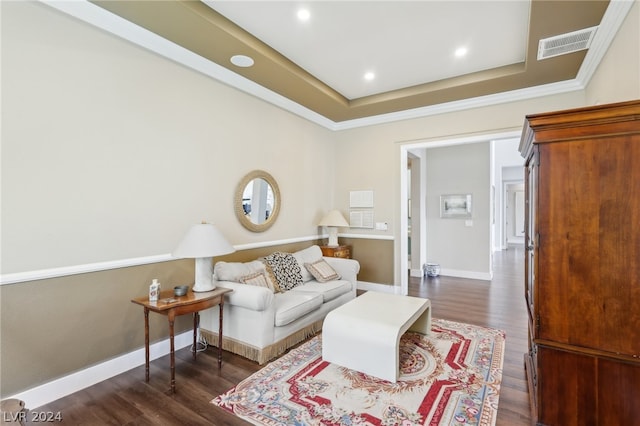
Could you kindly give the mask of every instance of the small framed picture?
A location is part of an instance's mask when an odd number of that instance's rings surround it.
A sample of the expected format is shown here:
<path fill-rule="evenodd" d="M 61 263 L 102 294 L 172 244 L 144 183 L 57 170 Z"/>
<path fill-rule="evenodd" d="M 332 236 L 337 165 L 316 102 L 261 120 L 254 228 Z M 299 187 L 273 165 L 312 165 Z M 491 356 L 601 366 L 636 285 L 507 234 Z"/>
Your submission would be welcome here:
<path fill-rule="evenodd" d="M 472 194 L 446 194 L 440 196 L 440 218 L 472 218 Z"/>

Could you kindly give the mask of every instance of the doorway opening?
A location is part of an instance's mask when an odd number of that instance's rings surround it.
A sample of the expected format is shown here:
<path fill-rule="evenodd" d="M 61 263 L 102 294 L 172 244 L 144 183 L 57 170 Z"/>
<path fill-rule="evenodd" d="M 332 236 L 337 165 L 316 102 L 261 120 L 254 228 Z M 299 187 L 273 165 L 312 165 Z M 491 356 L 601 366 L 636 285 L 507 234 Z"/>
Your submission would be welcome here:
<path fill-rule="evenodd" d="M 444 140 L 426 140 L 400 145 L 400 225 L 398 242 L 399 250 L 397 258 L 396 281 L 400 283 L 400 294 L 408 294 L 408 276 L 422 275 L 422 266 L 432 254 L 427 251 L 427 241 L 430 231 L 427 219 L 427 158 L 429 149 L 468 144 L 484 143 L 503 140 L 519 140 L 520 130 Z M 463 226 L 481 226 L 487 237 L 485 247 L 478 251 L 479 255 L 488 266 L 488 270 L 471 276 L 457 275 L 466 278 L 491 279 L 492 263 L 492 252 L 502 245 L 494 243 L 502 241 L 501 227 L 503 197 L 500 191 L 495 191 L 495 187 L 502 188 L 502 173 L 494 173 L 493 170 L 498 166 L 494 161 L 494 148 L 491 144 L 491 159 L 487 165 L 491 177 L 487 182 L 486 199 L 476 205 L 487 209 L 490 213 L 485 212 L 481 214 L 491 218 L 474 223 L 465 221 Z M 431 203 L 429 210 L 432 216 L 435 208 L 434 202 L 438 195 L 430 194 Z M 515 149 L 521 165 L 524 162 Z M 496 183 L 496 174 L 500 180 Z M 505 164 L 498 162 L 500 167 Z M 495 217 L 500 215 L 500 221 Z"/>
<path fill-rule="evenodd" d="M 510 246 L 516 245 L 520 246 L 524 244 L 525 226 L 524 222 L 525 210 L 525 201 L 524 182 L 520 180 L 516 181 L 503 181 L 503 187 L 505 203 L 504 204 L 504 221 L 503 226 L 504 230 L 503 243 L 504 250 Z"/>

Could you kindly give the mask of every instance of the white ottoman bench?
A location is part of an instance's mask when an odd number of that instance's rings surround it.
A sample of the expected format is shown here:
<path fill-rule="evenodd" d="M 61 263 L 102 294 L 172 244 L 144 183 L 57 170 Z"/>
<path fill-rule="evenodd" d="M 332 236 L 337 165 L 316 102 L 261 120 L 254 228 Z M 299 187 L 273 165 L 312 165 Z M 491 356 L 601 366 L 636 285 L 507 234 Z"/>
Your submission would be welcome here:
<path fill-rule="evenodd" d="M 324 321 L 322 333 L 322 354 L 323 360 L 393 382 L 397 381 L 399 374 L 399 338 L 408 330 L 429 335 L 431 327 L 431 319 L 430 300 L 421 298 L 369 291 L 328 313 Z"/>

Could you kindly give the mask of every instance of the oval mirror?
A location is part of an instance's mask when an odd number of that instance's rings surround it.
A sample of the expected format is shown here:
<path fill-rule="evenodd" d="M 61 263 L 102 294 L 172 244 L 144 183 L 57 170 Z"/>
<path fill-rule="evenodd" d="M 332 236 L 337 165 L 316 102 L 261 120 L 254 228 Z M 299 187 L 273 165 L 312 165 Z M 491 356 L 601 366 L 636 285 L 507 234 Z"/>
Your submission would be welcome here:
<path fill-rule="evenodd" d="M 234 205 L 235 212 L 241 224 L 246 228 L 254 232 L 263 232 L 273 225 L 279 212 L 280 204 L 280 194 L 278 186 L 274 178 L 267 172 L 260 170 L 255 170 L 246 175 L 237 186 L 235 194 Z"/>

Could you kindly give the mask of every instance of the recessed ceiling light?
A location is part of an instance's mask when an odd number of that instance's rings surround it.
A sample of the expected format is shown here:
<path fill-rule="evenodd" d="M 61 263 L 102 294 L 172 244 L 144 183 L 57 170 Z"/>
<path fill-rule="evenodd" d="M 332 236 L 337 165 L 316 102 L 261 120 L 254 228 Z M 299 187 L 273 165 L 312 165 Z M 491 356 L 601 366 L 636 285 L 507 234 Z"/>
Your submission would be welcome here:
<path fill-rule="evenodd" d="M 459 48 L 455 50 L 455 56 L 458 57 L 462 57 L 466 55 L 467 53 L 467 48 L 465 47 L 459 47 Z"/>
<path fill-rule="evenodd" d="M 254 65 L 254 61 L 251 57 L 244 55 L 235 55 L 231 57 L 231 63 L 239 67 L 250 67 Z"/>
<path fill-rule="evenodd" d="M 310 11 L 307 9 L 299 9 L 297 13 L 297 16 L 300 21 L 308 21 L 310 18 Z"/>
<path fill-rule="evenodd" d="M 375 79 L 375 73 L 371 72 L 366 72 L 364 75 L 364 79 L 368 81 L 371 81 Z"/>

